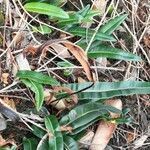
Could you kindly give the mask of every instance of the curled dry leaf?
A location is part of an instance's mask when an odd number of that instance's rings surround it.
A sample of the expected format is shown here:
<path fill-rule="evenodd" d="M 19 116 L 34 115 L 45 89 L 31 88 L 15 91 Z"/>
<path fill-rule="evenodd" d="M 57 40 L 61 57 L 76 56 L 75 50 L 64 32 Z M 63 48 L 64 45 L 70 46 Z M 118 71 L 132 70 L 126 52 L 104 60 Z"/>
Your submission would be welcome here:
<path fill-rule="evenodd" d="M 13 32 L 12 34 L 14 45 L 14 47 L 19 46 L 20 46 L 22 41 L 24 40 L 24 36 L 25 36 L 23 32 Z"/>
<path fill-rule="evenodd" d="M 15 144 L 13 140 L 5 140 L 0 133 L 0 148 L 4 146 L 6 146 L 10 144 L 12 145 L 16 145 Z"/>
<path fill-rule="evenodd" d="M 109 122 L 101 121 L 99 124 L 94 137 L 91 144 L 90 149 L 91 150 L 104 150 L 112 136 L 115 130 L 116 130 L 117 124 Z M 105 102 L 107 103 L 105 104 L 110 105 L 120 110 L 122 109 L 122 101 L 118 99 L 119 100 L 109 100 Z M 111 113 L 110 114 L 112 118 L 116 118 L 119 117 L 119 114 Z"/>
<path fill-rule="evenodd" d="M 62 44 L 64 44 L 73 55 L 80 63 L 82 66 L 84 70 L 89 81 L 93 81 L 93 77 L 92 72 L 90 68 L 90 67 L 87 56 L 84 50 L 80 47 L 76 45 L 75 44 L 68 41 L 63 41 Z"/>
<path fill-rule="evenodd" d="M 8 83 L 8 81 L 9 73 L 2 73 L 1 78 L 1 82 L 3 82 L 6 86 Z"/>
<path fill-rule="evenodd" d="M 68 93 L 66 94 L 71 94 L 75 92 L 70 89 L 66 87 L 56 86 L 52 88 L 55 90 L 53 91 L 57 93 L 61 91 L 64 92 Z M 70 97 L 75 105 L 76 104 L 78 103 L 78 98 L 76 94 L 71 95 Z"/>
<path fill-rule="evenodd" d="M 127 144 L 128 143 L 129 143 L 133 141 L 134 141 L 134 140 L 137 136 L 137 134 L 135 132 L 131 131 L 130 133 L 130 131 L 126 133 Z"/>
<path fill-rule="evenodd" d="M 63 44 L 74 57 L 79 61 L 83 68 L 89 81 L 93 81 L 93 77 L 92 72 L 90 68 L 90 67 L 87 56 L 85 52 L 82 48 L 78 46 L 73 43 L 66 40 L 56 39 L 58 40 L 50 40 L 46 42 L 36 49 L 35 50 L 37 54 L 41 54 L 43 56 L 45 55 L 48 47 L 54 48 L 52 47 L 54 47 L 54 43 L 57 44 Z M 33 53 L 28 50 L 26 50 L 25 49 L 24 54 L 31 53 Z"/>
<path fill-rule="evenodd" d="M 0 113 L 2 114 L 11 120 L 15 122 L 15 121 L 19 120 L 19 116 L 17 111 L 16 110 L 12 108 L 1 99 L 0 100 Z"/>
<path fill-rule="evenodd" d="M 71 57 L 66 47 L 58 43 L 55 43 L 51 44 L 51 46 L 59 55 L 60 56 L 63 58 L 70 58 Z"/>
<path fill-rule="evenodd" d="M 58 110 L 64 110 L 66 107 L 64 100 L 60 100 L 57 102 L 58 101 L 51 103 L 51 102 L 56 100 L 55 96 L 54 98 L 54 93 L 48 89 L 45 89 L 44 92 L 44 100 L 45 100 L 47 105 L 51 105 L 57 109 Z"/>
<path fill-rule="evenodd" d="M 53 106 L 57 109 L 59 110 L 63 110 L 63 109 L 72 107 L 73 105 L 78 103 L 78 99 L 77 95 L 74 94 L 70 96 L 70 99 L 73 100 L 68 102 L 64 97 L 64 99 L 62 98 L 61 100 L 55 101 L 56 99 L 54 95 L 54 93 L 62 92 L 66 92 L 67 94 L 71 94 L 75 92 L 70 89 L 66 87 L 54 86 L 53 88 L 53 92 L 47 89 L 44 91 L 44 95 L 47 105 L 49 105 L 49 104 Z"/>

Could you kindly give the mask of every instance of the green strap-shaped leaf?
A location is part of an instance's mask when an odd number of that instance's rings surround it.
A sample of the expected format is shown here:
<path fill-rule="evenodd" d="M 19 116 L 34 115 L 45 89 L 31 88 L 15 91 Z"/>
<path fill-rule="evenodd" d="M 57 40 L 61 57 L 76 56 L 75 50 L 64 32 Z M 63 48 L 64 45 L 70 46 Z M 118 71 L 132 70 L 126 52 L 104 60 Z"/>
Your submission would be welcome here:
<path fill-rule="evenodd" d="M 140 61 L 141 59 L 140 57 L 136 55 L 125 51 L 117 48 L 107 47 L 108 46 L 99 45 L 99 46 L 88 52 L 88 57 L 91 58 L 105 57 L 113 59 L 127 60 L 130 61 Z"/>
<path fill-rule="evenodd" d="M 26 79 L 36 82 L 40 84 L 45 84 L 48 85 L 46 84 L 51 85 L 59 85 L 59 82 L 55 79 L 50 76 L 44 75 L 44 74 L 39 72 L 26 70 L 21 70 L 23 71 L 18 71 L 16 75 L 18 77 L 21 79 Z"/>
<path fill-rule="evenodd" d="M 64 150 L 63 138 L 62 134 L 60 130 L 60 127 L 58 121 L 56 117 L 52 115 L 48 116 L 46 116 L 45 119 L 45 125 L 47 129 L 48 129 L 51 134 L 49 137 L 49 149 L 52 150 Z"/>
<path fill-rule="evenodd" d="M 127 14 L 122 15 L 118 16 L 113 19 L 112 19 L 102 26 L 99 30 L 99 32 L 105 33 L 109 35 L 113 33 L 113 31 L 117 29 L 123 21 L 127 18 Z"/>
<path fill-rule="evenodd" d="M 74 139 L 69 136 L 64 135 L 63 138 L 64 138 L 64 142 L 65 150 L 79 150 L 78 144 L 77 143 Z"/>
<path fill-rule="evenodd" d="M 40 138 L 42 138 L 46 133 L 47 132 L 42 129 L 34 125 L 32 125 L 32 130 L 33 128 L 32 132 L 34 135 Z"/>
<path fill-rule="evenodd" d="M 91 38 L 93 35 L 95 31 L 91 29 L 89 29 L 78 27 L 74 27 L 72 28 L 71 28 L 67 31 L 71 33 L 72 33 L 72 34 L 77 36 Z M 112 36 L 101 32 L 97 32 L 96 37 L 95 35 L 95 40 L 110 41 L 116 41 L 116 39 Z"/>
<path fill-rule="evenodd" d="M 68 114 L 61 118 L 60 122 L 58 122 L 62 125 L 70 125 L 73 129 L 74 130 L 81 127 L 82 126 L 88 126 L 90 122 L 94 121 L 97 118 L 101 116 L 103 116 L 109 113 L 109 112 L 120 113 L 121 113 L 121 111 L 111 106 L 104 105 L 100 103 L 94 102 L 90 102 L 92 103 L 88 103 L 78 106 L 70 111 Z"/>
<path fill-rule="evenodd" d="M 44 100 L 44 93 L 43 86 L 40 84 L 30 80 L 26 79 L 21 79 L 21 81 L 35 93 L 35 103 L 37 111 L 39 111 L 41 108 L 43 104 Z"/>
<path fill-rule="evenodd" d="M 85 100 L 90 99 L 92 101 L 96 101 L 102 99 L 106 99 L 111 98 L 117 96 L 124 96 L 136 94 L 150 94 L 150 82 L 134 81 L 130 80 L 132 81 L 128 81 L 112 82 L 96 82 L 93 87 L 90 88 L 80 93 L 79 92 L 79 96 L 80 100 Z M 88 83 L 83 83 L 79 84 L 73 83 L 75 84 L 71 84 L 65 85 L 68 87 L 72 89 L 73 91 L 77 91 L 89 86 L 92 83 L 90 82 Z"/>
<path fill-rule="evenodd" d="M 36 139 L 32 138 L 27 138 L 29 139 L 25 138 L 23 140 L 23 146 L 24 150 L 36 150 L 37 145 L 38 143 Z"/>
<path fill-rule="evenodd" d="M 62 9 L 56 6 L 48 4 L 49 3 L 35 2 L 29 2 L 31 3 L 26 3 L 24 6 L 26 10 L 32 12 L 40 14 L 42 14 L 54 17 L 62 18 L 66 19 L 64 18 L 69 18 L 69 15 Z"/>

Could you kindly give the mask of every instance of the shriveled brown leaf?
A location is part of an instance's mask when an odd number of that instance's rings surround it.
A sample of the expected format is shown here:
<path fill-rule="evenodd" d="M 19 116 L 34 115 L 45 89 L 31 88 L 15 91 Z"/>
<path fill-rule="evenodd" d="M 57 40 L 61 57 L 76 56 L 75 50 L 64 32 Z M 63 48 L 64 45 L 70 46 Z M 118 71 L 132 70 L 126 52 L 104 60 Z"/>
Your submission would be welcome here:
<path fill-rule="evenodd" d="M 13 32 L 12 35 L 14 43 L 14 47 L 19 46 L 20 46 L 22 41 L 24 40 L 24 36 L 25 36 L 23 32 Z"/>
<path fill-rule="evenodd" d="M 93 81 L 93 77 L 90 67 L 87 56 L 85 52 L 82 48 L 78 46 L 73 43 L 66 41 L 62 41 L 64 42 L 60 42 L 65 45 L 68 49 L 78 61 L 79 61 L 83 68 L 89 81 Z"/>
<path fill-rule="evenodd" d="M 150 34 L 146 34 L 148 35 L 145 35 L 143 39 L 144 41 L 145 47 L 146 45 L 149 49 L 150 47 Z"/>
<path fill-rule="evenodd" d="M 17 120 L 19 120 L 19 116 L 16 110 L 12 108 L 7 104 L 3 101 L 5 100 L 0 99 L 0 113 L 1 113 L 7 117 L 8 118 L 15 122 Z"/>
<path fill-rule="evenodd" d="M 70 126 L 61 126 L 60 129 L 62 131 L 69 131 L 69 133 L 72 133 L 73 128 Z"/>
<path fill-rule="evenodd" d="M 53 90 L 45 89 L 44 92 L 44 98 L 46 102 L 47 105 L 51 105 L 55 107 L 56 109 L 61 110 L 66 109 L 64 108 L 69 108 L 73 106 L 78 103 L 78 98 L 76 94 L 71 95 L 71 94 L 75 92 L 70 89 L 66 87 L 56 86 L 55 87 L 54 85 Z M 59 93 L 57 92 L 65 92 L 70 95 L 70 100 L 71 101 L 68 101 L 64 98 L 63 98 L 60 100 L 56 100 L 55 93 Z"/>
<path fill-rule="evenodd" d="M 78 46 L 73 43 L 66 40 L 56 39 L 58 40 L 50 40 L 46 42 L 39 47 L 38 48 L 36 51 L 36 53 L 42 53 L 40 54 L 45 55 L 48 47 L 52 47 L 50 46 L 55 43 L 60 43 L 64 45 L 75 58 L 79 61 L 83 68 L 89 81 L 93 81 L 92 71 L 91 71 L 87 56 L 83 49 L 82 48 Z"/>
<path fill-rule="evenodd" d="M 12 99 L 7 98 L 9 97 L 4 97 L 3 102 L 9 106 L 13 109 L 16 110 L 16 106 L 14 100 Z"/>
<path fill-rule="evenodd" d="M 1 82 L 3 82 L 6 86 L 8 83 L 8 81 L 9 73 L 2 73 L 1 78 Z"/>
<path fill-rule="evenodd" d="M 51 44 L 51 46 L 59 55 L 60 56 L 64 58 L 70 58 L 71 57 L 67 49 L 67 48 L 62 45 L 58 43 L 55 43 Z"/>
<path fill-rule="evenodd" d="M 12 145 L 16 145 L 15 144 L 13 140 L 7 140 L 3 138 L 1 134 L 0 135 L 0 147 L 6 146 L 10 144 Z"/>
<path fill-rule="evenodd" d="M 134 140 L 137 136 L 137 134 L 136 133 L 131 131 L 130 133 L 130 131 L 126 133 L 127 144 L 128 143 L 129 143 L 133 141 L 134 141 Z"/>

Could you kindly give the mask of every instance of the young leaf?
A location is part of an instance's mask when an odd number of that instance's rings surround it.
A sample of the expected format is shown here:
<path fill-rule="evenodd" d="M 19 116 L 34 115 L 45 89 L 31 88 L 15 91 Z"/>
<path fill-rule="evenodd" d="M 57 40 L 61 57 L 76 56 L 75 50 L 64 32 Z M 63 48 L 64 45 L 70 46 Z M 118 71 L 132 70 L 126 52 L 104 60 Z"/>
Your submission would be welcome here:
<path fill-rule="evenodd" d="M 108 46 L 98 45 L 100 46 L 94 49 L 92 50 L 94 51 L 89 51 L 88 53 L 88 57 L 91 58 L 105 57 L 115 59 L 125 60 L 132 61 L 140 61 L 141 59 L 140 57 L 136 55 L 122 50 L 117 48 L 107 47 Z"/>
<path fill-rule="evenodd" d="M 71 28 L 67 31 L 73 34 L 74 35 L 82 37 L 87 37 L 88 39 L 92 37 L 95 31 L 91 29 L 89 29 L 78 27 L 75 27 Z M 96 37 L 95 35 L 95 40 L 108 41 L 116 41 L 116 39 L 112 36 L 101 32 L 97 32 Z"/>
<path fill-rule="evenodd" d="M 30 80 L 26 79 L 21 79 L 21 81 L 35 93 L 35 103 L 37 111 L 39 111 L 41 108 L 43 104 L 44 98 L 44 93 L 43 86 L 40 84 Z"/>
<path fill-rule="evenodd" d="M 108 99 L 117 96 L 121 96 L 125 95 L 125 96 L 129 95 L 138 94 L 150 94 L 150 82 L 133 81 L 131 80 L 132 81 L 128 81 L 112 82 L 96 82 L 93 87 L 90 88 L 80 93 L 79 94 L 79 99 L 81 100 L 85 100 L 89 99 L 93 101 L 97 101 L 101 99 Z M 75 84 L 77 83 L 71 84 L 67 84 L 66 86 L 70 88 L 74 91 L 77 91 L 89 86 L 91 83 L 90 81 L 89 83 L 85 83 Z"/>
<path fill-rule="evenodd" d="M 78 144 L 77 143 L 74 139 L 69 136 L 64 135 L 63 137 L 64 141 L 64 145 L 66 150 L 79 150 Z"/>
<path fill-rule="evenodd" d="M 37 145 L 38 143 L 36 139 L 32 138 L 27 138 L 29 139 L 25 138 L 23 140 L 23 144 L 24 150 L 36 150 Z"/>
<path fill-rule="evenodd" d="M 24 6 L 26 10 L 32 12 L 40 14 L 42 14 L 54 17 L 62 18 L 67 19 L 65 18 L 69 18 L 69 16 L 65 11 L 60 8 L 46 3 L 36 2 L 29 2 L 31 3 L 26 3 Z"/>
<path fill-rule="evenodd" d="M 49 76 L 43 74 L 39 72 L 26 70 L 21 70 L 23 71 L 18 71 L 16 75 L 18 77 L 21 79 L 26 79 L 36 82 L 40 84 L 45 84 L 48 85 L 46 84 L 51 85 L 59 85 L 59 82 L 55 79 Z"/>
<path fill-rule="evenodd" d="M 102 26 L 99 30 L 99 32 L 105 33 L 109 35 L 112 33 L 113 33 L 113 31 L 117 29 L 123 21 L 127 18 L 127 14 L 122 15 L 118 16 L 113 19 L 112 19 Z"/>

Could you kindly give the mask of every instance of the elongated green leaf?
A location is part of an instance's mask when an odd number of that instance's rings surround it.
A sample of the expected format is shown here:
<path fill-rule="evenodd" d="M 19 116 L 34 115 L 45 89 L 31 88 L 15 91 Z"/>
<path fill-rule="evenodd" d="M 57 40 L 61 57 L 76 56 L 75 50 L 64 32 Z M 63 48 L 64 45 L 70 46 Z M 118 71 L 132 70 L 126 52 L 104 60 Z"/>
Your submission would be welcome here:
<path fill-rule="evenodd" d="M 49 130 L 53 135 L 55 131 L 60 131 L 60 129 L 58 121 L 56 117 L 52 115 L 48 116 L 46 116 L 45 119 L 45 125 L 48 130 Z"/>
<path fill-rule="evenodd" d="M 68 14 L 63 10 L 60 8 L 46 3 L 36 2 L 30 2 L 32 3 L 28 3 L 24 5 L 25 9 L 28 11 L 40 14 L 42 14 L 54 17 L 63 18 L 69 18 Z"/>
<path fill-rule="evenodd" d="M 26 70 L 21 70 L 23 71 L 18 71 L 16 76 L 20 78 L 21 79 L 27 79 L 38 83 L 41 84 L 55 85 L 59 85 L 59 82 L 55 79 L 49 76 L 43 74 L 39 72 Z"/>
<path fill-rule="evenodd" d="M 118 59 L 132 61 L 139 61 L 142 59 L 138 56 L 133 54 L 122 50 L 117 48 L 107 47 L 102 45 L 98 45 L 100 46 L 96 48 L 91 51 L 88 52 L 88 57 L 91 58 L 105 57 L 114 59 Z"/>
<path fill-rule="evenodd" d="M 97 11 L 90 10 L 90 5 L 87 5 L 87 6 L 77 12 L 73 11 L 69 12 L 68 11 L 69 17 L 68 19 L 59 19 L 57 23 L 59 26 L 64 27 L 64 26 L 66 27 L 68 26 L 69 28 L 76 24 L 86 23 L 88 22 L 92 22 L 94 16 L 98 15 L 100 13 Z"/>
<path fill-rule="evenodd" d="M 70 133 L 67 134 L 73 136 L 74 134 L 74 136 L 82 132 L 90 126 L 101 119 L 102 119 L 105 117 L 103 116 L 99 117 L 98 117 L 91 121 L 87 124 L 79 127 L 75 129 Z"/>
<path fill-rule="evenodd" d="M 64 149 L 63 142 L 63 137 L 61 132 L 60 131 L 60 127 L 56 117 L 52 115 L 48 116 L 46 116 L 45 119 L 45 124 L 46 128 L 50 131 L 51 135 L 52 133 L 53 135 L 49 137 L 49 149 L 54 150 L 64 150 L 63 147 Z"/>
<path fill-rule="evenodd" d="M 113 19 L 112 19 L 105 24 L 100 28 L 99 32 L 105 33 L 109 35 L 120 26 L 121 23 L 127 18 L 127 14 L 122 15 L 118 16 Z"/>
<path fill-rule="evenodd" d="M 91 29 L 89 29 L 78 27 L 73 27 L 75 28 L 70 28 L 68 32 L 72 33 L 74 35 L 83 37 L 87 37 L 88 39 L 92 37 L 95 31 Z M 110 41 L 116 41 L 116 39 L 112 36 L 101 32 L 97 32 L 96 37 L 95 35 L 95 40 Z"/>
<path fill-rule="evenodd" d="M 45 140 L 41 139 L 42 141 L 42 143 L 39 142 L 38 146 L 36 147 L 39 147 L 35 150 L 49 150 L 49 147 L 48 138 L 44 139 Z"/>
<path fill-rule="evenodd" d="M 106 99 L 111 98 L 117 96 L 121 96 L 125 95 L 125 96 L 129 95 L 138 94 L 150 94 L 150 82 L 133 81 L 131 81 L 133 80 L 129 81 L 111 82 L 96 82 L 93 87 L 90 88 L 80 93 L 79 92 L 79 96 L 80 100 L 84 100 L 89 99 L 92 101 L 96 101 L 102 99 Z M 77 91 L 90 85 L 92 83 L 90 82 L 88 83 L 74 84 L 70 84 L 66 85 L 66 86 L 71 88 L 72 90 Z"/>
<path fill-rule="evenodd" d="M 68 1 L 66 0 L 51 0 L 51 2 L 50 0 L 51 4 L 58 6 L 60 6 Z"/>
<path fill-rule="evenodd" d="M 55 136 L 49 138 L 49 149 L 52 150 L 64 150 L 63 137 L 61 132 L 59 131 L 55 131 Z"/>
<path fill-rule="evenodd" d="M 24 150 L 36 150 L 36 149 L 38 143 L 36 139 L 32 138 L 27 138 L 29 139 L 24 138 L 23 140 L 23 144 Z"/>
<path fill-rule="evenodd" d="M 79 150 L 78 144 L 77 143 L 74 139 L 69 136 L 64 135 L 63 137 L 64 139 L 65 150 Z"/>
<path fill-rule="evenodd" d="M 120 113 L 121 113 L 121 111 L 111 106 L 107 106 L 100 103 L 92 102 L 90 103 L 89 103 L 78 106 L 70 111 L 68 114 L 61 118 L 63 119 L 60 120 L 60 124 L 63 125 L 72 125 L 70 126 L 74 129 L 76 129 L 82 126 L 87 125 L 92 121 L 96 119 L 96 118 L 104 115 L 111 111 L 111 112 Z"/>
<path fill-rule="evenodd" d="M 35 102 L 37 111 L 39 111 L 41 108 L 43 104 L 44 100 L 44 93 L 43 86 L 40 84 L 30 80 L 26 79 L 21 79 L 21 81 L 35 93 Z"/>
<path fill-rule="evenodd" d="M 34 125 L 32 125 L 32 130 L 33 128 L 32 132 L 33 134 L 40 138 L 42 138 L 46 133 L 47 132 L 42 129 Z"/>

